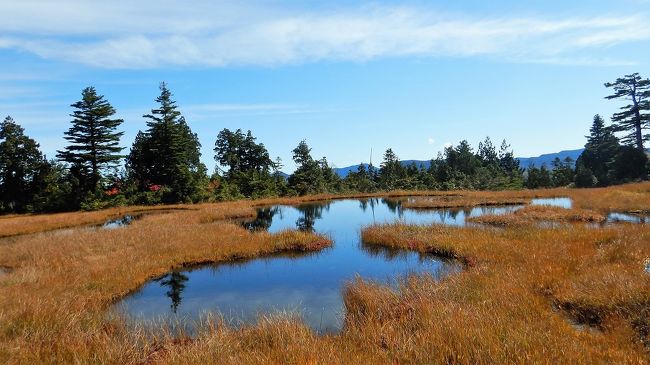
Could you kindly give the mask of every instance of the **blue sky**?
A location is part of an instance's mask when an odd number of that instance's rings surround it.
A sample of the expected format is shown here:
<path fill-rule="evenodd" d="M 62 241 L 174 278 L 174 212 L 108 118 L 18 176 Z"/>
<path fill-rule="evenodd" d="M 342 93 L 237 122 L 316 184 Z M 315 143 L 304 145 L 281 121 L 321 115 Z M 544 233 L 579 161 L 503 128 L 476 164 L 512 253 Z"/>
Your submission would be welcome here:
<path fill-rule="evenodd" d="M 402 159 L 431 159 L 447 144 L 466 139 L 475 147 L 486 135 L 499 142 L 505 137 L 519 157 L 582 147 L 594 113 L 609 117 L 620 104 L 602 99 L 609 92 L 602 84 L 634 71 L 650 77 L 650 0 L 517 1 L 513 0 L 326 2 L 306 1 L 95 1 L 58 1 L 2 1 L 0 5 L 0 113 L 13 116 L 40 145 L 49 158 L 64 146 L 63 133 L 69 126 L 70 104 L 79 99 L 82 88 L 92 85 L 111 102 L 125 122 L 122 145 L 128 148 L 138 130 L 146 128 L 142 115 L 154 107 L 160 81 L 167 81 L 190 126 L 200 136 L 204 162 L 213 170 L 213 146 L 217 133 L 224 128 L 251 130 L 273 155 L 281 157 L 288 172 L 294 169 L 290 153 L 299 141 L 306 138 L 316 159 L 326 155 L 331 164 L 340 167 L 367 161 L 372 147 L 376 163 L 385 149 L 391 146 Z"/>

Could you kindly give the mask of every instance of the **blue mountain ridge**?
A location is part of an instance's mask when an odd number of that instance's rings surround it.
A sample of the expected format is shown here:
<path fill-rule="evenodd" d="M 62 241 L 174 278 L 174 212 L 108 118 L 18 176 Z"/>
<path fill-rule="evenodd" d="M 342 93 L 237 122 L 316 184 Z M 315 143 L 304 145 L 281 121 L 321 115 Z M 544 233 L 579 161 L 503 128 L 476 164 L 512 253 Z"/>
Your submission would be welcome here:
<path fill-rule="evenodd" d="M 538 167 L 545 165 L 550 168 L 552 167 L 552 162 L 556 157 L 563 160 L 567 157 L 569 157 L 575 161 L 585 149 L 581 148 L 582 149 L 570 150 L 565 150 L 555 153 L 544 154 L 534 157 L 517 157 L 520 163 L 521 168 L 526 169 L 533 165 Z M 347 176 L 351 172 L 357 171 L 360 165 L 355 165 L 339 168 L 334 168 L 333 171 L 343 178 Z M 430 165 L 430 160 L 425 161 L 417 160 L 404 160 L 400 162 L 404 166 L 408 166 L 414 163 L 419 168 L 428 168 Z M 364 163 L 363 165 L 367 168 L 368 164 Z"/>

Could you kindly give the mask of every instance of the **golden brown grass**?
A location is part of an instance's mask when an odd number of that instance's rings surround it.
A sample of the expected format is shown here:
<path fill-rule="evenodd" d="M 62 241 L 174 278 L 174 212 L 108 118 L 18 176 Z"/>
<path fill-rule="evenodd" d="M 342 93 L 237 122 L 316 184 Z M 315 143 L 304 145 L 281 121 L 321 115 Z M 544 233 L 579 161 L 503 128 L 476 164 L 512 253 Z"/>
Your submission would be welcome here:
<path fill-rule="evenodd" d="M 648 353 L 642 342 L 647 341 L 650 303 L 650 275 L 644 272 L 644 260 L 650 256 L 650 230 L 643 226 L 628 225 L 596 230 L 581 226 L 568 226 L 561 229 L 545 229 L 533 226 L 498 231 L 475 228 L 458 228 L 439 226 L 409 226 L 396 224 L 370 227 L 363 231 L 365 243 L 437 253 L 461 258 L 468 263 L 469 270 L 439 284 L 425 278 L 412 279 L 398 292 L 366 284 L 351 286 L 346 297 L 350 316 L 380 343 L 385 342 L 388 349 L 402 348 L 407 344 L 419 349 L 428 348 L 427 352 L 413 351 L 415 362 L 453 362 L 472 363 L 483 362 L 506 363 L 646 363 Z M 589 331 L 575 326 L 582 323 L 595 327 L 599 330 Z"/>
<path fill-rule="evenodd" d="M 12 361 L 23 363 L 60 362 L 64 363 L 104 361 L 119 363 L 134 363 L 142 360 L 149 350 L 141 334 L 129 332 L 121 321 L 106 317 L 106 310 L 113 301 L 136 289 L 148 280 L 179 266 L 260 256 L 285 251 L 313 251 L 328 246 L 331 242 L 325 237 L 308 233 L 289 231 L 276 234 L 263 233 L 251 233 L 237 225 L 225 222 L 201 224 L 203 211 L 187 211 L 160 215 L 148 215 L 124 228 L 111 230 L 94 230 L 80 229 L 17 237 L 8 242 L 0 243 L 0 266 L 11 268 L 11 272 L 0 277 L 0 363 Z"/>
<path fill-rule="evenodd" d="M 500 231 L 480 228 L 416 227 L 397 225 L 370 227 L 363 232 L 367 244 L 379 244 L 456 257 L 465 262 L 468 270 L 439 282 L 427 277 L 412 277 L 397 290 L 358 280 L 345 288 L 346 326 L 339 335 L 318 336 L 295 317 L 266 316 L 257 324 L 234 329 L 206 319 L 194 338 L 149 333 L 142 327 L 133 327 L 109 311 L 112 303 L 154 277 L 184 265 L 262 256 L 285 251 L 318 250 L 330 244 L 326 237 L 301 232 L 251 233 L 223 219 L 253 216 L 255 206 L 274 204 L 294 204 L 311 200 L 341 198 L 346 196 L 320 196 L 188 206 L 189 210 L 146 215 L 125 228 L 110 230 L 78 228 L 5 238 L 0 245 L 0 363 L 170 363 L 179 364 L 370 363 L 646 363 L 649 326 L 650 276 L 643 271 L 644 260 L 650 256 L 650 229 L 642 225 L 621 225 L 598 230 L 576 225 L 547 230 L 530 224 Z M 478 199 L 499 199 L 565 196 L 573 197 L 575 208 L 608 211 L 648 210 L 650 184 L 637 184 L 609 189 L 506 192 L 418 192 L 421 196 L 461 194 Z M 143 208 L 125 208 L 99 212 L 10 217 L 0 221 L 0 236 L 103 223 L 107 219 L 134 212 Z M 575 324 L 584 322 L 599 330 L 577 330 Z M 407 192 L 393 192 L 393 197 L 414 195 Z"/>
<path fill-rule="evenodd" d="M 156 212 L 158 213 L 178 210 L 197 209 L 190 206 L 169 205 L 171 206 L 137 206 L 113 208 L 99 211 L 85 212 L 73 212 L 53 214 L 27 215 L 9 215 L 0 220 L 0 237 L 6 237 L 47 231 L 82 226 L 86 226 L 102 224 L 108 220 L 115 219 L 130 214 L 144 214 Z"/>
<path fill-rule="evenodd" d="M 558 222 L 575 223 L 579 222 L 586 223 L 601 223 L 606 220 L 606 216 L 595 211 L 580 209 L 567 209 L 559 207 L 549 206 L 526 206 L 508 214 L 491 214 L 467 218 L 469 222 L 498 226 L 522 225 L 543 222 Z"/>
<path fill-rule="evenodd" d="M 490 197 L 460 196 L 443 196 L 439 197 L 420 197 L 407 199 L 402 201 L 402 207 L 409 209 L 424 209 L 447 208 L 457 208 L 483 206 L 521 205 L 530 203 L 530 199 L 520 198 L 502 197 L 498 198 Z"/>

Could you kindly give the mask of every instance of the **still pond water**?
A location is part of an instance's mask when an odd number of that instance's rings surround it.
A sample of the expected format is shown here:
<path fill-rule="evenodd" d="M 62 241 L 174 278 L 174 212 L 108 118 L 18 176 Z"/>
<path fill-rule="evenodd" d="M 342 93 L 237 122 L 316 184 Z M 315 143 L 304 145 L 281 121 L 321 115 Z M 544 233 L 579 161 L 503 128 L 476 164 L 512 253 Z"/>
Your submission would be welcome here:
<path fill-rule="evenodd" d="M 427 273 L 438 279 L 461 270 L 459 263 L 409 251 L 391 250 L 362 244 L 360 237 L 361 227 L 377 223 L 386 223 L 398 220 L 408 223 L 436 223 L 463 225 L 466 217 L 484 214 L 501 214 L 513 211 L 519 207 L 491 207 L 463 209 L 446 209 L 431 211 L 415 211 L 402 209 L 399 201 L 384 199 L 364 199 L 360 200 L 344 200 L 298 206 L 278 206 L 260 209 L 257 220 L 243 224 L 249 229 L 276 232 L 286 229 L 310 230 L 328 235 L 334 242 L 333 246 L 318 253 L 285 255 L 204 266 L 172 273 L 148 283 L 137 292 L 125 298 L 118 306 L 133 320 L 145 322 L 176 319 L 193 321 L 210 312 L 220 312 L 228 322 L 234 325 L 254 322 L 259 314 L 288 311 L 299 314 L 308 325 L 318 332 L 334 332 L 341 329 L 343 310 L 342 292 L 346 283 L 354 280 L 356 276 L 395 286 L 397 279 L 411 273 Z"/>
<path fill-rule="evenodd" d="M 259 209 L 257 219 L 243 224 L 248 229 L 275 232 L 287 229 L 298 229 L 326 234 L 334 241 L 334 246 L 317 253 L 276 255 L 271 257 L 201 266 L 171 273 L 150 282 L 118 304 L 118 309 L 136 322 L 180 321 L 190 324 L 208 313 L 221 313 L 226 321 L 233 325 L 255 322 L 260 314 L 279 312 L 291 312 L 300 315 L 309 326 L 319 332 L 335 332 L 341 329 L 344 308 L 342 294 L 344 286 L 358 277 L 396 286 L 398 280 L 412 273 L 427 273 L 438 279 L 462 270 L 460 263 L 412 251 L 394 250 L 364 244 L 360 238 L 361 228 L 373 224 L 399 221 L 412 224 L 426 224 L 435 223 L 462 226 L 467 218 L 487 214 L 505 214 L 521 208 L 521 206 L 481 207 L 461 209 L 409 210 L 402 208 L 399 200 L 383 199 L 350 199 L 322 203 L 307 204 L 299 206 L 277 206 Z M 571 207 L 571 200 L 567 198 L 533 199 L 532 204 Z"/>

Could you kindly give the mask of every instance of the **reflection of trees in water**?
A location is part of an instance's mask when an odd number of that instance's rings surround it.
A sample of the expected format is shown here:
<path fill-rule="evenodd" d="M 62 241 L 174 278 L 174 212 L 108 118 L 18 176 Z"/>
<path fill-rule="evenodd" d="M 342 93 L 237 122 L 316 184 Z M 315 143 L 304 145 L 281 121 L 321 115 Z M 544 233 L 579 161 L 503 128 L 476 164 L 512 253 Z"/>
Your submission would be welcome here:
<path fill-rule="evenodd" d="M 367 212 L 366 211 L 368 207 L 368 200 L 370 199 L 360 199 L 359 201 L 359 205 L 363 212 Z"/>
<path fill-rule="evenodd" d="M 418 261 L 421 263 L 427 260 L 427 259 L 431 259 L 432 255 L 424 253 L 402 249 L 383 246 L 361 242 L 360 247 L 362 251 L 373 257 L 380 258 L 388 261 L 399 260 L 406 260 L 410 254 L 418 256 Z"/>
<path fill-rule="evenodd" d="M 375 208 L 378 203 L 379 203 L 379 199 L 375 198 L 368 198 L 364 199 L 359 199 L 360 207 L 362 211 L 366 212 L 368 208 L 369 206 L 373 212 Z"/>
<path fill-rule="evenodd" d="M 383 200 L 382 198 L 382 203 L 386 206 L 391 213 L 396 214 L 399 219 L 403 218 L 404 214 L 404 209 L 403 209 L 401 200 L 396 199 L 384 198 Z"/>
<path fill-rule="evenodd" d="M 435 255 L 431 253 L 426 253 L 397 248 L 395 248 L 382 246 L 361 242 L 360 247 L 362 251 L 372 257 L 382 259 L 386 261 L 394 261 L 398 260 L 405 261 L 409 258 L 409 255 L 417 255 L 418 264 L 425 264 L 432 261 L 438 261 L 440 265 L 430 265 L 431 271 L 427 270 L 422 272 L 430 274 L 435 278 L 441 278 L 451 274 L 460 272 L 464 266 L 459 261 Z M 421 267 L 417 269 L 413 271 L 420 271 Z"/>
<path fill-rule="evenodd" d="M 379 203 L 379 199 L 375 198 L 370 198 L 366 199 L 360 199 L 359 201 L 360 207 L 365 214 L 367 210 L 369 206 L 372 212 L 373 222 L 375 222 L 375 208 Z"/>
<path fill-rule="evenodd" d="M 258 231 L 267 230 L 271 227 L 273 220 L 274 216 L 280 211 L 280 208 L 276 206 L 273 207 L 261 208 L 257 210 L 257 215 L 255 219 L 256 220 L 245 222 L 242 225 L 247 229 L 253 231 Z"/>
<path fill-rule="evenodd" d="M 173 273 L 164 276 L 163 278 L 159 279 L 161 286 L 169 288 L 166 294 L 171 300 L 171 308 L 174 314 L 177 312 L 177 309 L 180 305 L 182 301 L 182 293 L 185 288 L 185 283 L 189 278 L 181 272 L 171 272 Z"/>
<path fill-rule="evenodd" d="M 295 222 L 297 227 L 300 231 L 313 232 L 316 220 L 321 219 L 324 210 L 329 210 L 330 203 L 323 204 L 308 204 L 297 206 L 296 209 L 300 212 L 302 216 Z"/>
<path fill-rule="evenodd" d="M 447 222 L 451 223 L 455 222 L 461 223 L 463 222 L 458 222 L 458 216 L 462 213 L 462 217 L 466 218 L 472 216 L 472 208 L 455 208 L 451 209 L 435 209 L 439 217 L 440 222 Z"/>

